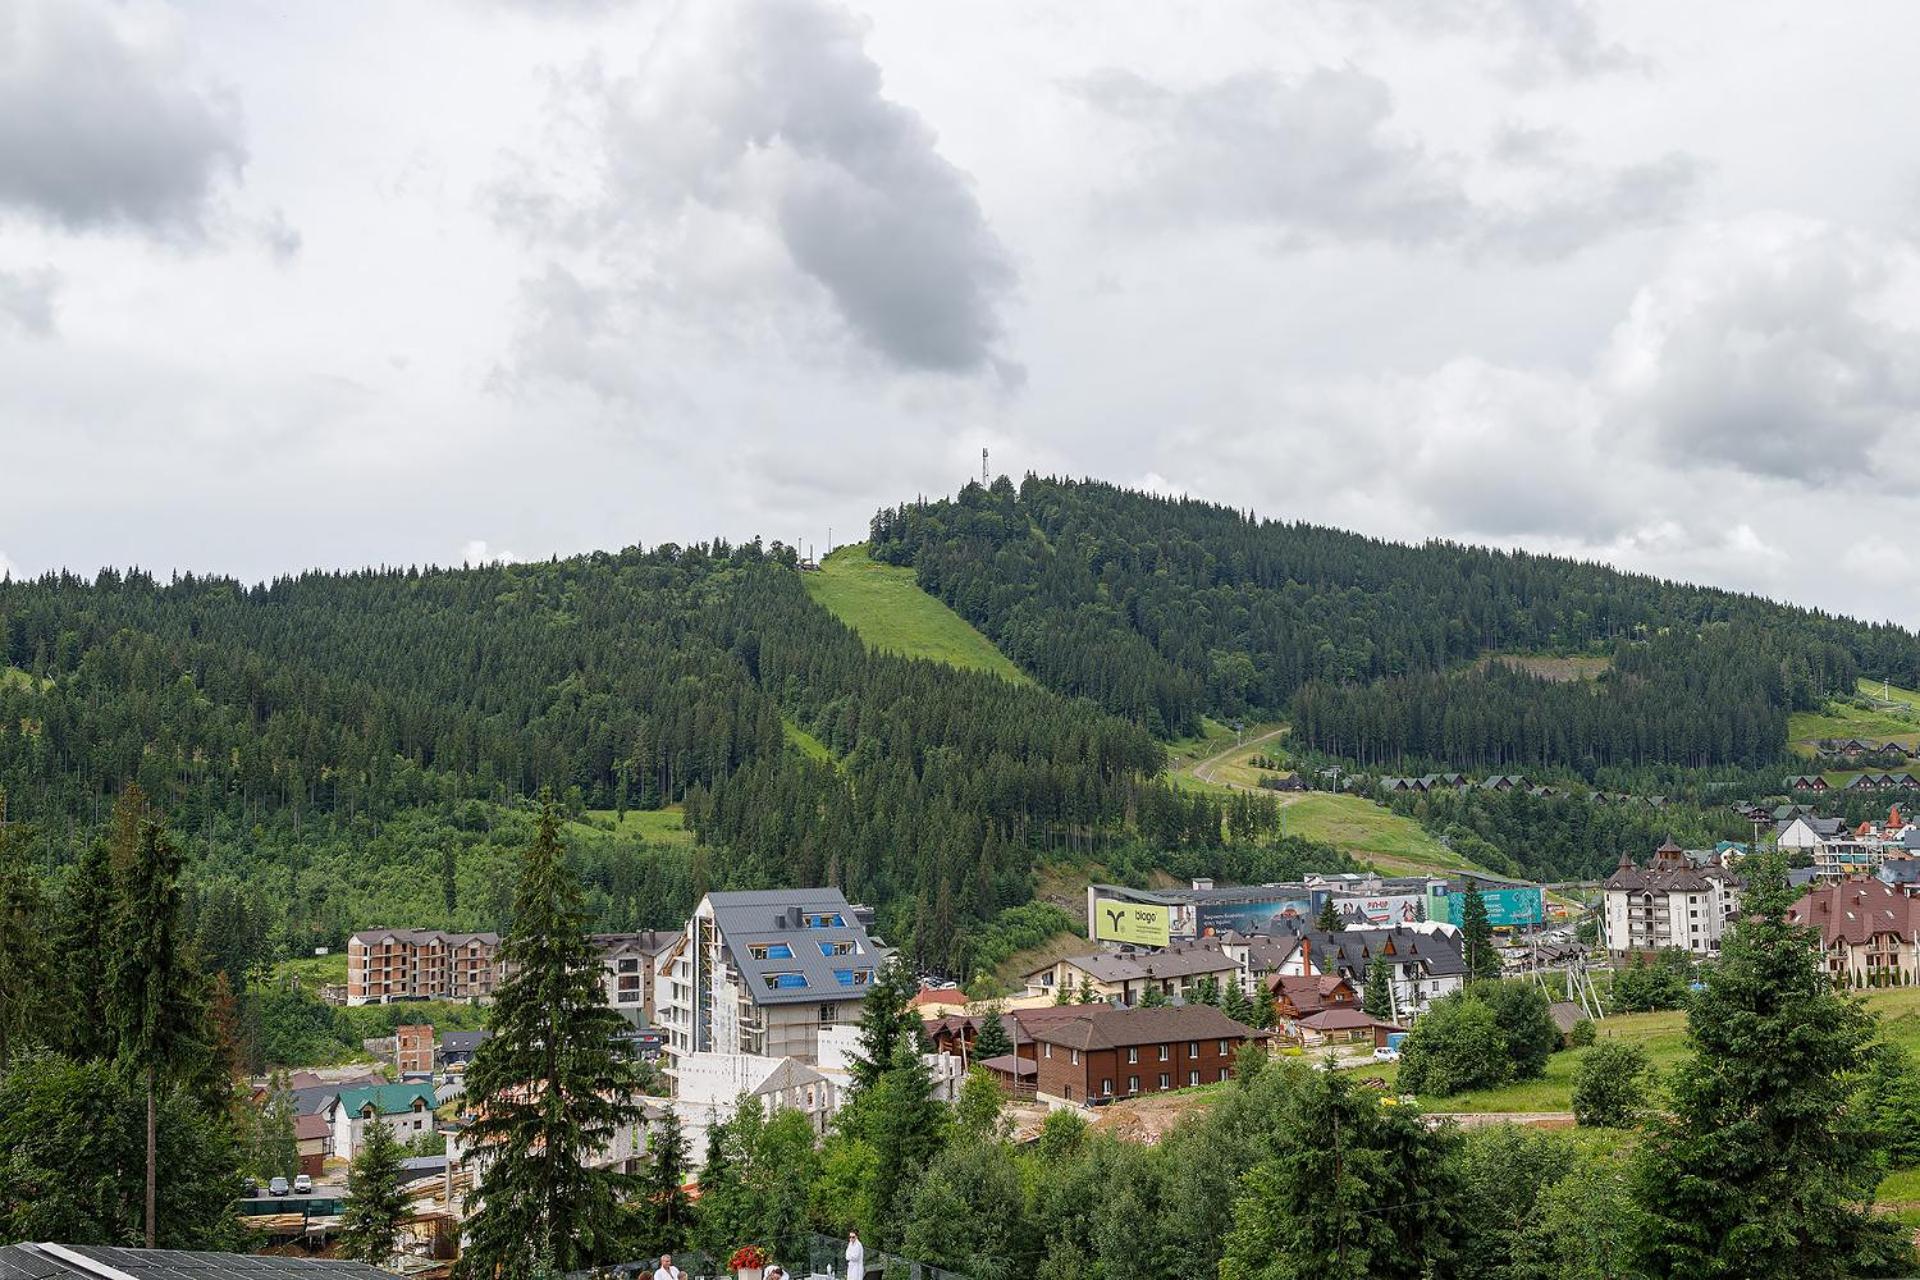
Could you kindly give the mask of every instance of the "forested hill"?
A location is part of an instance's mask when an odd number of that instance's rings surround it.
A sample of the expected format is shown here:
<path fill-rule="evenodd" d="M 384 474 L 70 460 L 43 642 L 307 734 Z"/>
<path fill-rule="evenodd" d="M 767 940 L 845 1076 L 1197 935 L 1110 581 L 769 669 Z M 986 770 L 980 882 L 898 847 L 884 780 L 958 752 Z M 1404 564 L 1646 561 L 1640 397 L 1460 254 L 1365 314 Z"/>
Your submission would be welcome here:
<path fill-rule="evenodd" d="M 952 606 L 1049 688 L 1085 697 L 1162 737 L 1192 732 L 1201 715 L 1290 714 L 1297 742 L 1376 766 L 1428 760 L 1459 765 L 1765 762 L 1782 753 L 1787 713 L 1851 690 L 1860 674 L 1908 682 L 1920 675 L 1920 639 L 1911 632 L 1560 558 L 1435 542 L 1415 547 L 1306 524 L 1259 520 L 1227 507 L 1124 490 L 1106 483 L 1029 477 L 1021 484 L 968 485 L 957 498 L 882 510 L 871 523 L 874 558 L 915 568 L 920 585 Z M 1586 653 L 1612 656 L 1611 673 L 1594 683 L 1557 683 L 1481 657 L 1501 653 Z"/>
<path fill-rule="evenodd" d="M 608 928 L 670 923 L 702 888 L 829 882 L 884 908 L 891 935 L 929 965 L 968 973 L 970 938 L 1002 909 L 1029 901 L 1037 858 L 1133 854 L 1238 859 L 1240 875 L 1285 870 L 1256 860 L 1283 849 L 1271 804 L 1174 793 L 1159 779 L 1165 752 L 1140 726 L 1028 684 L 872 652 L 804 590 L 790 550 L 754 543 L 597 554 L 544 563 L 445 570 L 310 574 L 251 587 L 230 580 L 107 572 L 0 584 L 0 786 L 9 820 L 34 826 L 33 839 L 12 841 L 55 876 L 95 837 L 120 789 L 137 781 L 191 848 L 198 881 L 227 883 L 229 906 L 295 948 L 373 924 L 501 927 L 503 904 L 471 872 L 517 804 L 550 785 L 573 812 L 681 805 L 700 845 L 585 858 L 590 890 Z M 826 747 L 824 761 L 789 744 L 800 733 Z"/>

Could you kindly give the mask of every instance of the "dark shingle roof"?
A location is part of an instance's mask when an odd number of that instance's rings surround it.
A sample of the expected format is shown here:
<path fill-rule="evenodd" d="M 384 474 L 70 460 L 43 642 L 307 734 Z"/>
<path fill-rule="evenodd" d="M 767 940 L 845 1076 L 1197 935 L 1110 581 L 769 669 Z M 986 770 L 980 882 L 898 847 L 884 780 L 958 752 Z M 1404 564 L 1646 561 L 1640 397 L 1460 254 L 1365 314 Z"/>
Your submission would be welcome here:
<path fill-rule="evenodd" d="M 1177 944 L 1162 951 L 1133 953 L 1103 952 L 1070 958 L 1065 962 L 1085 971 L 1101 982 L 1121 982 L 1148 979 L 1180 978 L 1239 970 L 1238 962 L 1225 954 L 1219 944 L 1210 940 Z"/>
<path fill-rule="evenodd" d="M 1208 1004 L 1125 1009 L 1106 1006 L 1085 1006 L 1081 1016 L 1033 1030 L 1034 1040 L 1084 1050 L 1115 1048 L 1176 1040 L 1243 1038 L 1254 1034 L 1253 1030 Z"/>
<path fill-rule="evenodd" d="M 116 1272 L 140 1280 L 391 1280 L 391 1274 L 360 1263 L 333 1260 L 167 1250 L 128 1249 L 100 1246 L 61 1246 L 18 1244 L 0 1248 L 0 1280 L 68 1280 L 72 1277 L 106 1277 Z"/>

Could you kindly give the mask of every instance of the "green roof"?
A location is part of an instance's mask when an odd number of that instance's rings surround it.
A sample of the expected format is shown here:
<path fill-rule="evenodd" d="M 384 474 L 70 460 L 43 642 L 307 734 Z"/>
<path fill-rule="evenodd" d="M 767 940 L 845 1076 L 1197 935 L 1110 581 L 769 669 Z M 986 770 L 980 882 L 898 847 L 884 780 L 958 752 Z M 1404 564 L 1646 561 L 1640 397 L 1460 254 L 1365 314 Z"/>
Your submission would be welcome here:
<path fill-rule="evenodd" d="M 407 1083 L 356 1087 L 342 1090 L 339 1096 L 340 1104 L 352 1114 L 359 1114 L 368 1103 L 372 1103 L 378 1115 L 393 1115 L 411 1111 L 415 1099 L 420 1099 L 429 1111 L 437 1105 L 434 1089 L 428 1084 Z"/>

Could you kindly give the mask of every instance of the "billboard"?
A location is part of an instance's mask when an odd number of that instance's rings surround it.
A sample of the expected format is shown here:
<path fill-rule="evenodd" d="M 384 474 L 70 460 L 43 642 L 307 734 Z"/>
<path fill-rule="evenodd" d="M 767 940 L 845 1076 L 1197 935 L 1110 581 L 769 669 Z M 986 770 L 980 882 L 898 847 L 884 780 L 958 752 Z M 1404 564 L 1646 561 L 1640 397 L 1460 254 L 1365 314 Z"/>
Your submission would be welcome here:
<path fill-rule="evenodd" d="M 1314 908 L 1310 896 L 1289 897 L 1249 902 L 1223 902 L 1203 901 L 1197 904 L 1196 921 L 1201 935 L 1225 933 L 1230 930 L 1248 934 L 1268 935 L 1289 930 L 1289 923 L 1310 924 L 1314 917 Z"/>
<path fill-rule="evenodd" d="M 1487 911 L 1490 924 L 1495 927 L 1516 927 L 1538 925 L 1544 922 L 1544 895 L 1536 885 L 1504 888 L 1483 887 L 1479 892 Z M 1464 908 L 1464 893 L 1450 893 L 1446 898 L 1448 922 L 1458 925 L 1462 923 Z"/>
<path fill-rule="evenodd" d="M 1170 912 L 1168 906 L 1138 903 L 1109 898 L 1099 898 L 1094 903 L 1094 940 L 1163 947 L 1170 943 Z"/>
<path fill-rule="evenodd" d="M 1416 923 L 1426 919 L 1431 908 L 1426 906 L 1427 899 L 1424 894 L 1373 895 L 1351 894 L 1340 894 L 1335 897 L 1336 906 L 1345 917 L 1363 916 L 1369 925 L 1375 927 L 1388 927 Z"/>

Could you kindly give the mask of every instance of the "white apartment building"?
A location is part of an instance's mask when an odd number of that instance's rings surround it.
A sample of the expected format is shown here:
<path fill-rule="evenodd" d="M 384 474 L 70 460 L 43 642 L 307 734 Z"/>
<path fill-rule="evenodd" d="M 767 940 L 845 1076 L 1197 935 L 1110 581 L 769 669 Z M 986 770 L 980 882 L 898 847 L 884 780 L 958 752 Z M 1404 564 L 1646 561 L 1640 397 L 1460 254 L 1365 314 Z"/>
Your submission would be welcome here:
<path fill-rule="evenodd" d="M 655 1018 L 667 1037 L 667 1052 L 673 1064 L 693 1053 L 735 1054 L 816 1063 L 823 1028 L 858 1025 L 863 997 L 885 958 L 842 893 L 829 888 L 709 893 L 697 907 L 684 932 L 659 958 Z"/>
<path fill-rule="evenodd" d="M 1644 870 L 1623 853 L 1618 868 L 1603 884 L 1606 947 L 1616 956 L 1676 948 L 1697 956 L 1717 956 L 1739 905 L 1743 881 L 1734 873 L 1714 865 L 1696 869 L 1687 862 L 1684 851 L 1670 839 L 1662 844 Z"/>

